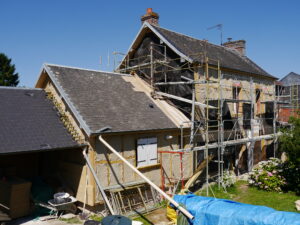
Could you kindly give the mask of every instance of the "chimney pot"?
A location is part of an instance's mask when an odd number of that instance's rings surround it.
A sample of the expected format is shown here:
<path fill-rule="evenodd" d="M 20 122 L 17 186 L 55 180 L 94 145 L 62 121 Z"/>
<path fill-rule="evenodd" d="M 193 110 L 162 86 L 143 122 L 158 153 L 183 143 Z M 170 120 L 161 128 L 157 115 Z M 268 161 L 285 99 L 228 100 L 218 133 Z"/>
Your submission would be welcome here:
<path fill-rule="evenodd" d="M 141 20 L 142 24 L 145 22 L 147 22 L 152 25 L 159 26 L 158 22 L 159 18 L 159 14 L 154 12 L 152 8 L 147 8 L 146 13 L 145 15 L 141 16 Z"/>

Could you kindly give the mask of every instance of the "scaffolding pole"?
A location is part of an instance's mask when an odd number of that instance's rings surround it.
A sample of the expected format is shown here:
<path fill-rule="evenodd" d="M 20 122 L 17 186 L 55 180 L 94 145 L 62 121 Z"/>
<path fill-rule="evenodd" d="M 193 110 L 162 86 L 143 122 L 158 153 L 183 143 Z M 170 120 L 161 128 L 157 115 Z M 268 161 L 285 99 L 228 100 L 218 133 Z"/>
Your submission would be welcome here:
<path fill-rule="evenodd" d="M 253 153 L 254 143 L 253 139 L 254 135 L 254 98 L 253 89 L 254 91 L 253 84 L 253 80 L 251 76 L 250 81 L 250 91 L 251 103 L 251 107 L 250 126 L 251 130 L 250 131 L 250 137 L 251 141 L 248 148 L 248 155 L 247 159 L 248 165 L 248 171 L 250 172 L 252 170 L 253 164 Z"/>
<path fill-rule="evenodd" d="M 205 152 L 205 157 L 204 157 L 206 160 L 206 191 L 207 197 L 209 194 L 209 162 L 208 157 L 209 151 L 208 153 L 209 135 L 208 133 L 209 129 L 209 107 L 208 109 L 209 103 L 209 97 L 208 99 L 209 91 L 209 85 L 206 85 L 206 96 L 205 94 L 206 100 L 206 114 L 205 139 L 205 147 L 206 145 Z M 209 79 L 209 74 L 208 61 L 208 57 L 206 57 L 205 62 L 205 78 L 207 82 Z"/>
<path fill-rule="evenodd" d="M 193 58 L 199 58 L 198 63 L 181 62 L 181 58 L 166 59 L 166 49 L 164 44 L 159 46 L 164 47 L 164 52 L 159 52 L 153 48 L 153 42 L 150 45 L 150 54 L 141 59 L 136 58 L 131 60 L 144 63 L 126 68 L 121 68 L 124 73 L 136 69 L 147 78 L 150 82 L 155 94 L 186 103 L 191 104 L 189 111 L 182 110 L 190 115 L 190 132 L 183 132 L 183 127 L 180 127 L 181 131 L 181 136 L 180 141 L 181 149 L 171 151 L 178 152 L 185 152 L 194 151 L 195 161 L 196 167 L 198 163 L 197 151 L 203 151 L 204 158 L 208 159 L 210 149 L 217 149 L 217 160 L 212 160 L 218 163 L 218 186 L 220 187 L 223 180 L 224 166 L 224 155 L 226 147 L 233 146 L 244 145 L 242 148 L 246 149 L 246 154 L 248 159 L 247 165 L 249 172 L 253 166 L 253 154 L 256 141 L 273 139 L 275 145 L 276 138 L 279 134 L 276 133 L 277 101 L 274 101 L 274 109 L 273 128 L 270 133 L 264 130 L 264 121 L 268 118 L 262 117 L 263 109 L 268 102 L 276 96 L 275 91 L 272 94 L 268 88 L 275 87 L 275 83 L 264 80 L 263 83 L 260 79 L 250 76 L 250 79 L 242 75 L 221 71 L 220 62 L 207 57 L 205 52 L 193 54 Z M 184 86 L 189 85 L 191 88 L 191 99 L 167 93 L 169 87 L 175 88 L 180 85 Z M 223 106 L 227 106 L 235 104 L 236 109 L 231 120 L 233 126 L 232 130 L 225 129 L 227 119 L 223 119 L 227 109 Z M 179 79 L 169 80 L 166 73 L 175 71 L 183 72 L 188 71 L 194 74 L 194 79 L 189 78 L 183 73 L 178 76 Z M 244 118 L 240 111 L 240 107 L 244 107 L 246 103 L 250 108 L 250 118 Z M 207 186 L 211 178 L 209 176 L 209 160 L 206 160 L 206 175 L 205 182 Z M 217 119 L 210 120 L 210 110 L 216 111 Z M 184 142 L 184 137 L 188 137 L 190 145 L 186 148 Z M 239 93 L 236 89 L 235 98 L 233 95 L 233 88 L 237 88 L 236 84 L 239 85 Z M 145 68 L 150 69 L 150 77 L 143 71 Z M 180 62 L 180 66 L 174 66 L 173 62 Z M 200 80 L 199 67 L 203 72 Z M 254 132 L 255 128 L 259 128 L 259 134 Z M 236 160 L 235 165 L 237 168 L 240 162 Z M 212 100 L 217 102 L 217 106 L 212 104 Z M 260 100 L 258 95 L 262 95 L 264 99 Z M 217 71 L 217 77 L 214 75 L 213 70 Z M 243 97 L 238 97 L 240 91 Z M 215 137 L 213 132 L 219 132 Z M 129 58 L 127 65 L 131 65 Z M 162 73 L 164 77 L 158 77 Z M 266 90 L 261 88 L 261 83 L 263 86 Z M 243 112 L 248 108 L 242 108 Z M 144 58 L 148 59 L 146 64 Z M 232 84 L 228 83 L 232 79 Z M 199 111 L 201 115 L 196 115 Z M 247 83 L 242 82 L 246 79 Z M 164 89 L 158 89 L 162 87 L 166 88 Z M 225 78 L 228 82 L 224 81 Z"/>
<path fill-rule="evenodd" d="M 274 102 L 273 109 L 274 113 L 273 118 L 273 131 L 274 135 L 273 144 L 273 155 L 274 159 L 276 157 L 277 143 L 277 134 L 276 136 L 277 131 L 276 126 L 276 122 L 278 118 L 277 107 L 276 88 L 276 84 L 274 81 L 274 87 L 273 92 L 274 92 L 273 96 Z"/>

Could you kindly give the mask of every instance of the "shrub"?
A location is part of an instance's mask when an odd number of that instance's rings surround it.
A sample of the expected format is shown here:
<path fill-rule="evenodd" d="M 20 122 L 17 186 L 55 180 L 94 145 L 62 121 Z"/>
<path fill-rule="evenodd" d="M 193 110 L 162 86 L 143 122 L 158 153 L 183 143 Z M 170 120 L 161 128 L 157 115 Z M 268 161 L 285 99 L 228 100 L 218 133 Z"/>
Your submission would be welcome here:
<path fill-rule="evenodd" d="M 291 117 L 289 121 L 292 127 L 288 128 L 282 129 L 282 134 L 279 139 L 279 151 L 287 153 L 288 159 L 288 160 L 284 165 L 284 169 L 283 174 L 286 179 L 287 183 L 285 191 L 294 191 L 297 193 L 296 194 L 300 195 L 300 118 L 299 118 Z M 299 117 L 299 111 L 298 113 L 298 117 Z"/>
<path fill-rule="evenodd" d="M 237 181 L 235 173 L 232 171 L 227 170 L 223 172 L 223 176 L 222 185 L 224 189 L 225 189 L 234 185 L 236 182 Z"/>
<path fill-rule="evenodd" d="M 287 183 L 285 187 L 284 188 L 285 191 L 295 191 L 297 195 L 300 195 L 300 171 L 299 167 L 294 164 L 293 162 L 288 161 L 284 163 L 283 170 L 283 175 L 285 178 Z"/>
<path fill-rule="evenodd" d="M 282 134 L 279 138 L 279 150 L 282 152 L 286 152 L 288 157 L 288 161 L 292 162 L 295 165 L 299 167 L 300 165 L 300 118 L 291 117 L 289 121 L 290 125 L 291 123 L 291 128 L 288 128 L 282 129 Z"/>
<path fill-rule="evenodd" d="M 286 185 L 286 180 L 282 174 L 283 172 L 283 165 L 282 161 L 276 158 L 270 158 L 270 160 L 266 161 L 262 161 L 258 163 L 258 165 L 253 168 L 252 172 L 249 173 L 249 179 L 248 181 L 250 185 L 255 186 L 261 189 L 268 191 L 273 191 L 282 192 L 282 188 Z"/>

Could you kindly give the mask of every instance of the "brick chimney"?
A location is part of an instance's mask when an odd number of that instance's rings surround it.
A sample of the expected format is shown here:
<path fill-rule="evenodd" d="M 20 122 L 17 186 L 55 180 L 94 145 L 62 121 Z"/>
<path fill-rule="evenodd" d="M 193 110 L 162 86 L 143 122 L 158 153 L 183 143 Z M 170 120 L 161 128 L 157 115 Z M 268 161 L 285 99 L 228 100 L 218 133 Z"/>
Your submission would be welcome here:
<path fill-rule="evenodd" d="M 158 22 L 159 18 L 159 15 L 151 10 L 153 9 L 151 8 L 147 8 L 146 14 L 142 16 L 141 15 L 141 19 L 142 25 L 144 22 L 148 22 L 149 24 L 159 26 Z"/>
<path fill-rule="evenodd" d="M 244 40 L 240 40 L 234 41 L 233 42 L 231 38 L 228 38 L 228 41 L 224 43 L 223 42 L 223 46 L 234 50 L 238 52 L 240 55 L 245 56 L 246 52 L 246 41 Z"/>

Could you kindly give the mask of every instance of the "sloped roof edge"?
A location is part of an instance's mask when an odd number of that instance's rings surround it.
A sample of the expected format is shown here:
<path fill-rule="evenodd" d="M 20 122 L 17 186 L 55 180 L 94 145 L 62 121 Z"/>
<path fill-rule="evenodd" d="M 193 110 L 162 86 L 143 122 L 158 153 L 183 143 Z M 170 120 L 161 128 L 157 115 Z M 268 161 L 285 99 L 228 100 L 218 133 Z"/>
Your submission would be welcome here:
<path fill-rule="evenodd" d="M 192 59 L 181 52 L 173 45 L 164 37 L 150 24 L 148 22 L 144 22 L 130 46 L 117 68 L 120 68 L 127 56 L 130 52 L 137 39 L 140 35 L 144 28 L 145 30 L 146 26 L 148 28 L 154 33 L 169 47 L 177 54 L 181 57 L 188 61 L 188 62 L 192 63 L 193 61 Z"/>
<path fill-rule="evenodd" d="M 75 117 L 78 121 L 80 125 L 88 136 L 89 136 L 93 133 L 87 125 L 83 118 L 77 110 L 76 108 L 71 101 L 68 96 L 65 92 L 63 88 L 61 87 L 59 83 L 55 78 L 55 76 L 51 70 L 48 66 L 53 65 L 51 64 L 44 63 L 43 67 L 48 74 L 51 80 L 57 89 L 58 89 L 59 93 L 66 103 L 71 110 Z M 56 66 L 58 66 L 57 64 Z"/>
<path fill-rule="evenodd" d="M 125 82 L 128 82 L 136 88 L 138 87 L 134 85 L 134 84 L 132 80 L 127 80 L 134 77 L 133 76 L 128 74 L 119 73 L 103 71 L 93 70 L 75 67 L 51 64 L 45 63 L 44 65 L 43 63 L 42 71 L 45 71 L 45 72 L 49 77 L 61 98 L 65 101 L 67 106 L 70 110 L 79 124 L 80 128 L 82 128 L 86 134 L 86 135 L 91 136 L 99 133 L 98 130 L 93 129 L 80 110 L 80 109 L 77 108 L 76 103 L 73 102 L 72 98 L 68 93 L 57 77 L 56 71 L 51 68 L 53 67 L 57 67 L 71 69 L 81 70 L 89 72 L 104 73 L 108 75 L 115 76 L 119 76 L 123 78 Z M 162 110 L 160 105 L 156 105 L 168 119 L 169 117 L 170 121 L 174 124 L 174 127 L 166 127 L 172 129 L 173 129 L 178 126 L 177 125 L 170 117 L 169 115 L 164 112 L 164 110 Z M 40 79 L 37 82 L 37 86 L 41 86 L 41 82 L 43 82 L 42 73 L 41 71 Z M 142 91 L 140 90 L 135 92 L 142 92 L 152 100 L 153 102 L 153 99 L 148 95 L 144 89 Z M 161 129 L 167 129 L 165 128 L 158 128 L 158 130 Z M 148 129 L 144 129 L 145 130 L 150 130 Z M 125 129 L 124 131 L 128 132 Z M 140 130 L 141 132 L 143 129 Z M 157 128 L 154 129 L 157 130 Z"/>

